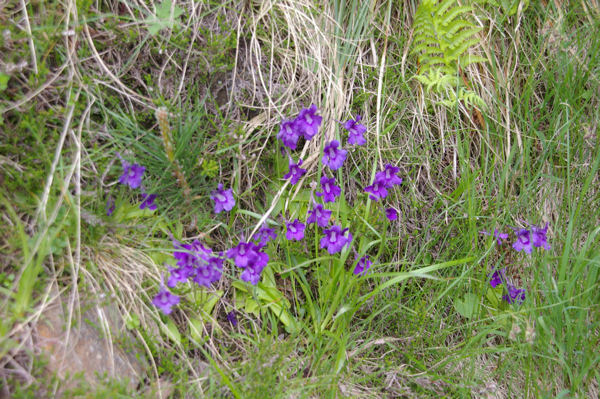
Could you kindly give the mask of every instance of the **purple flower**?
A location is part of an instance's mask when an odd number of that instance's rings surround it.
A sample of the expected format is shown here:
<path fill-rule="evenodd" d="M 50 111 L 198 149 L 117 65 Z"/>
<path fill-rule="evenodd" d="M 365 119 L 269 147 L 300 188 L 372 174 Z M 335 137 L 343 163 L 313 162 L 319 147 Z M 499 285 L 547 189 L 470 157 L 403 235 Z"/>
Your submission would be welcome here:
<path fill-rule="evenodd" d="M 298 129 L 304 136 L 306 140 L 312 139 L 318 132 L 319 127 L 322 122 L 322 117 L 316 114 L 317 113 L 317 109 L 316 105 L 312 104 L 310 108 L 302 109 L 299 114 L 295 121 L 297 123 Z"/>
<path fill-rule="evenodd" d="M 510 284 L 506 284 L 508 293 L 507 295 L 503 295 L 502 299 L 511 304 L 515 303 L 519 304 L 523 303 L 526 297 L 525 290 L 523 289 L 519 289 Z"/>
<path fill-rule="evenodd" d="M 274 229 L 273 228 L 269 228 L 266 224 L 263 224 L 263 225 L 258 231 L 254 237 L 253 239 L 259 241 L 259 246 L 263 246 L 271 240 L 276 238 L 277 236 Z"/>
<path fill-rule="evenodd" d="M 258 271 L 253 268 L 246 268 L 242 273 L 240 277 L 242 281 L 248 282 L 253 285 L 257 285 L 260 279 L 261 273 L 262 270 Z"/>
<path fill-rule="evenodd" d="M 286 239 L 291 240 L 296 240 L 301 241 L 304 237 L 305 225 L 297 219 L 293 220 L 295 221 L 286 224 L 287 230 L 286 235 Z"/>
<path fill-rule="evenodd" d="M 241 268 L 245 268 L 251 263 L 255 262 L 255 258 L 259 257 L 259 253 L 260 247 L 250 242 L 240 242 L 237 246 L 228 250 L 226 254 L 228 258 L 233 259 L 236 266 Z"/>
<path fill-rule="evenodd" d="M 371 267 L 372 263 L 369 259 L 369 255 L 365 255 L 358 261 L 354 269 L 353 273 L 356 275 L 365 275 L 369 268 Z"/>
<path fill-rule="evenodd" d="M 531 239 L 534 247 L 541 247 L 549 251 L 551 248 L 547 241 L 547 235 L 548 223 L 546 223 L 546 226 L 542 229 L 536 226 L 532 226 Z"/>
<path fill-rule="evenodd" d="M 106 206 L 106 214 L 107 216 L 111 216 L 115 209 L 115 201 L 111 198 L 110 197 L 107 201 Z"/>
<path fill-rule="evenodd" d="M 312 210 L 308 212 L 307 224 L 315 223 L 316 222 L 318 226 L 322 227 L 326 227 L 328 224 L 332 214 L 332 211 L 324 208 L 322 204 L 315 204 Z"/>
<path fill-rule="evenodd" d="M 138 164 L 131 164 L 123 159 L 122 161 L 123 173 L 120 177 L 119 182 L 124 185 L 128 185 L 134 189 L 140 187 L 142 178 L 146 168 Z"/>
<path fill-rule="evenodd" d="M 503 241 L 507 240 L 508 238 L 508 234 L 499 232 L 498 229 L 495 229 L 494 232 L 494 236 L 496 239 L 498 245 L 501 245 Z M 490 235 L 490 233 L 484 230 L 479 232 L 480 234 L 489 235 Z"/>
<path fill-rule="evenodd" d="M 209 258 L 207 262 L 198 266 L 196 274 L 193 281 L 202 286 L 209 287 L 211 283 L 218 281 L 222 275 L 223 263 L 223 259 L 215 256 Z"/>
<path fill-rule="evenodd" d="M 177 305 L 180 301 L 179 297 L 170 293 L 161 282 L 161 287 L 159 293 L 152 299 L 152 304 L 160 309 L 163 313 L 167 315 L 172 312 L 172 306 Z"/>
<path fill-rule="evenodd" d="M 299 168 L 301 164 L 302 166 L 302 159 L 299 160 L 297 164 L 292 162 L 292 160 L 290 157 L 289 167 L 289 171 L 288 173 L 284 175 L 284 179 L 290 179 L 291 184 L 293 185 L 297 183 L 302 176 L 306 173 L 306 169 Z"/>
<path fill-rule="evenodd" d="M 386 216 L 390 221 L 392 221 L 397 220 L 398 216 L 398 213 L 396 209 L 391 207 L 385 210 Z"/>
<path fill-rule="evenodd" d="M 281 124 L 280 130 L 277 136 L 278 139 L 282 140 L 283 144 L 292 150 L 296 150 L 297 142 L 301 133 L 299 129 L 298 123 L 294 120 L 284 120 Z"/>
<path fill-rule="evenodd" d="M 530 231 L 526 229 L 521 229 L 517 231 L 516 230 L 517 240 L 512 246 L 518 253 L 522 250 L 528 254 L 531 254 L 532 250 L 532 246 L 531 237 Z"/>
<path fill-rule="evenodd" d="M 382 198 L 384 198 L 388 195 L 388 191 L 386 190 L 385 186 L 376 180 L 372 185 L 365 187 L 365 191 L 369 193 L 369 198 L 375 201 L 377 201 Z"/>
<path fill-rule="evenodd" d="M 234 327 L 237 326 L 238 322 L 235 311 L 232 311 L 227 314 L 227 319 Z"/>
<path fill-rule="evenodd" d="M 234 201 L 232 189 L 224 190 L 222 184 L 219 184 L 217 190 L 212 191 L 210 197 L 215 203 L 214 212 L 218 214 L 219 213 L 224 210 L 229 212 L 233 208 L 235 204 L 235 199 Z"/>
<path fill-rule="evenodd" d="M 184 268 L 175 268 L 169 267 L 170 276 L 167 282 L 167 286 L 171 288 L 175 287 L 178 283 L 185 283 L 187 280 L 189 276 L 189 272 Z"/>
<path fill-rule="evenodd" d="M 499 285 L 503 283 L 506 279 L 504 271 L 504 269 L 494 269 L 493 273 L 491 273 L 488 277 L 490 280 L 490 285 L 494 288 Z"/>
<path fill-rule="evenodd" d="M 383 171 L 377 172 L 375 176 L 375 182 L 378 183 L 386 188 L 390 188 L 394 185 L 400 185 L 403 180 L 395 174 L 399 173 L 399 168 L 389 164 L 386 164 Z"/>
<path fill-rule="evenodd" d="M 334 225 L 329 229 L 322 230 L 325 235 L 320 242 L 320 248 L 326 248 L 329 253 L 332 254 L 340 252 L 345 245 L 349 245 L 352 239 L 352 236 L 349 232 L 347 237 L 345 233 L 350 229 L 346 228 L 342 230 L 340 226 Z"/>
<path fill-rule="evenodd" d="M 245 268 L 240 277 L 242 280 L 250 283 L 255 286 L 259 282 L 261 273 L 268 263 L 269 257 L 266 253 L 258 252 L 256 257 L 253 257 L 246 268 Z"/>
<path fill-rule="evenodd" d="M 334 202 L 337 196 L 341 195 L 341 188 L 335 185 L 335 177 L 328 178 L 324 175 L 321 179 L 321 186 L 323 190 L 322 192 L 316 192 L 315 194 L 320 197 L 323 197 L 324 202 Z"/>
<path fill-rule="evenodd" d="M 184 252 L 176 251 L 173 255 L 177 261 L 176 265 L 181 268 L 194 269 L 196 266 L 198 260 L 196 255 L 190 252 Z"/>
<path fill-rule="evenodd" d="M 332 170 L 336 170 L 341 167 L 347 155 L 347 151 L 343 149 L 339 148 L 340 143 L 336 140 L 334 140 L 325 146 L 324 150 L 324 154 L 322 160 L 323 164 L 327 166 Z"/>
<path fill-rule="evenodd" d="M 207 261 L 209 256 L 212 254 L 212 250 L 206 247 L 201 243 L 197 240 L 195 240 L 190 244 L 182 244 L 175 240 L 172 241 L 176 250 L 182 250 L 180 251 L 175 251 L 173 255 L 178 260 L 177 265 L 182 266 L 191 265 L 189 266 L 195 267 L 197 262 L 202 260 Z"/>
<path fill-rule="evenodd" d="M 143 199 L 139 207 L 139 209 L 143 209 L 148 208 L 149 210 L 153 210 L 157 209 L 157 205 L 153 202 L 157 196 L 156 194 L 152 194 L 142 193 L 142 199 Z"/>
<path fill-rule="evenodd" d="M 344 127 L 348 132 L 348 144 L 355 145 L 363 145 L 367 142 L 363 135 L 367 130 L 365 126 L 359 123 L 361 119 L 361 115 L 356 115 L 355 120 L 351 119 L 345 122 Z"/>

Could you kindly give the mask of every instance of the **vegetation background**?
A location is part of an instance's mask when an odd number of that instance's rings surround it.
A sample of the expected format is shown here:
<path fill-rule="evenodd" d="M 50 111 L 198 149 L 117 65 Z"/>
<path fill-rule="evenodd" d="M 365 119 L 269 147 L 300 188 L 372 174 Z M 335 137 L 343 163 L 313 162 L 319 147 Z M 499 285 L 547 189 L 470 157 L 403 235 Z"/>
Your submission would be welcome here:
<path fill-rule="evenodd" d="M 598 397 L 600 374 L 599 192 L 600 6 L 597 0 L 472 0 L 274 1 L 0 0 L 0 208 L 0 386 L 5 397 L 234 397 L 249 398 L 342 397 Z M 258 291 L 252 291 L 230 274 L 212 289 L 186 291 L 177 312 L 164 317 L 150 304 L 173 251 L 169 233 L 225 249 L 249 234 L 271 205 L 276 213 L 306 207 L 311 182 L 318 179 L 321 142 L 343 135 L 339 122 L 361 114 L 368 144 L 351 150 L 343 180 L 345 197 L 335 214 L 355 230 L 357 246 L 378 256 L 372 276 L 354 283 L 350 273 L 335 276 L 346 296 L 336 296 L 336 285 L 328 285 L 332 261 L 310 257 L 310 249 L 280 241 Z M 94 379 L 84 373 L 60 374 L 38 338 L 51 308 L 58 303 L 64 311 L 68 343 L 86 324 L 98 329 L 111 348 L 127 346 L 142 365 L 132 384 L 107 369 L 107 378 Z M 314 102 L 325 119 L 317 139 L 300 149 L 309 171 L 299 187 L 279 196 L 287 163 L 275 138 L 281 120 Z M 401 212 L 398 222 L 389 224 L 362 190 L 386 161 L 400 167 L 404 183 L 387 201 Z M 529 224 L 548 225 L 550 249 L 527 256 L 478 233 Z M 121 170 L 116 152 L 145 166 L 145 189 L 157 195 L 158 211 L 139 210 L 140 197 L 116 183 Z M 500 304 L 488 287 L 488 274 L 494 266 L 505 267 L 514 282 L 528 292 L 522 306 Z M 208 194 L 219 183 L 235 189 L 237 205 L 228 217 L 214 216 Z M 86 310 L 113 306 L 121 324 L 87 318 Z M 156 117 L 158 109 L 167 109 L 168 134 L 163 136 Z M 234 327 L 225 316 L 234 309 L 240 323 Z M 107 200 L 115 200 L 115 214 L 106 217 Z M 165 136 L 172 143 L 172 151 L 165 150 Z"/>

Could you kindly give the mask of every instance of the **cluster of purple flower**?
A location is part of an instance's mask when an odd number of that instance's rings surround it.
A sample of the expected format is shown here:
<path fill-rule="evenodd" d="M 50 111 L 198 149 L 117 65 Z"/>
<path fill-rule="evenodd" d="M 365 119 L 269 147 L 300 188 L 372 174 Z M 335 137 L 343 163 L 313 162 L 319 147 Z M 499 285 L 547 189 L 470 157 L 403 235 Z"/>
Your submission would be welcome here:
<path fill-rule="evenodd" d="M 502 299 L 510 304 L 516 303 L 520 304 L 524 301 L 526 297 L 525 290 L 517 288 L 513 285 L 507 281 L 504 269 L 495 270 L 489 275 L 490 281 L 490 285 L 494 288 L 504 283 L 507 289 L 507 294 L 503 295 Z"/>
<path fill-rule="evenodd" d="M 313 208 L 308 213 L 306 224 L 314 224 L 323 229 L 323 236 L 320 241 L 320 247 L 327 250 L 331 255 L 340 252 L 345 246 L 350 247 L 353 238 L 348 228 L 343 228 L 338 225 L 329 226 L 332 211 L 324 208 L 323 204 L 318 203 L 313 199 Z M 283 120 L 277 138 L 281 140 L 284 146 L 292 150 L 296 149 L 298 140 L 302 135 L 307 141 L 315 137 L 322 122 L 322 117 L 317 115 L 317 107 L 313 104 L 310 108 L 301 110 L 297 118 L 293 120 Z M 326 143 L 323 150 L 322 163 L 332 171 L 340 169 L 343 165 L 349 152 L 343 148 L 337 139 Z M 322 198 L 324 203 L 333 203 L 341 194 L 341 187 L 337 185 L 335 177 L 328 177 L 325 173 L 320 180 L 320 190 L 315 193 L 317 197 Z M 363 145 L 367 143 L 363 135 L 367 130 L 365 126 L 360 123 L 361 115 L 356 115 L 355 119 L 348 120 L 343 125 L 348 133 L 347 143 L 351 145 Z M 296 218 L 294 222 L 286 222 L 286 239 L 299 241 L 304 238 L 306 225 Z M 295 163 L 289 154 L 289 172 L 284 175 L 284 179 L 289 179 L 292 185 L 297 183 L 307 170 L 301 168 L 302 160 Z M 358 261 L 354 271 L 355 274 L 364 274 L 373 263 L 365 256 Z M 386 184 L 397 184 L 396 175 L 386 177 Z M 398 217 L 390 213 L 388 217 L 393 218 Z"/>
<path fill-rule="evenodd" d="M 174 241 L 175 250 L 174 255 L 178 267 L 169 267 L 168 287 L 173 288 L 178 284 L 190 281 L 202 286 L 208 287 L 222 277 L 224 258 L 229 258 L 235 266 L 244 269 L 239 278 L 254 285 L 259 282 L 262 271 L 268 265 L 269 255 L 264 252 L 264 248 L 270 240 L 276 238 L 275 230 L 263 225 L 251 241 L 243 240 L 231 249 L 217 254 L 196 240 L 190 244 L 184 244 Z M 353 238 L 348 229 L 334 224 L 330 225 L 332 211 L 315 201 L 313 196 L 313 208 L 308 211 L 306 223 L 310 224 L 314 223 L 322 229 L 324 235 L 320 241 L 320 247 L 332 254 L 342 251 L 344 247 L 350 247 Z M 308 108 L 302 109 L 296 118 L 282 121 L 278 137 L 291 151 L 296 149 L 300 136 L 309 141 L 317 135 L 323 118 L 317 114 L 317 107 L 313 104 Z M 339 141 L 333 140 L 324 146 L 322 161 L 332 172 L 341 168 L 347 156 L 347 151 L 342 149 Z M 235 205 L 232 189 L 224 189 L 220 183 L 216 190 L 212 191 L 210 197 L 214 201 L 214 213 L 232 210 Z M 363 135 L 366 131 L 366 127 L 359 123 L 361 118 L 358 114 L 355 119 L 351 119 L 343 124 L 348 133 L 348 143 L 354 145 L 362 145 L 367 142 Z M 336 184 L 335 177 L 321 177 L 321 191 L 316 192 L 317 197 L 322 197 L 324 203 L 334 202 L 341 194 L 341 188 Z M 172 310 L 172 306 L 179 303 L 179 297 L 169 292 L 163 282 L 159 291 L 152 303 L 168 315 Z M 395 175 L 399 169 L 387 164 L 386 169 L 376 175 L 376 183 L 387 189 L 403 181 Z M 124 164 L 125 173 L 121 178 L 124 184 L 139 187 L 144 168 L 138 165 Z M 304 239 L 306 225 L 297 218 L 290 222 L 286 222 L 286 239 L 299 241 Z M 294 186 L 306 173 L 306 169 L 301 168 L 302 158 L 296 163 L 289 154 L 289 172 L 283 176 Z M 367 255 L 358 260 L 353 273 L 358 275 L 365 274 L 372 264 Z M 397 217 L 393 208 L 385 212 L 390 219 Z M 144 194 L 144 203 L 153 201 L 154 197 Z"/>
<path fill-rule="evenodd" d="M 544 228 L 539 227 L 534 225 L 530 225 L 530 229 L 513 229 L 516 236 L 516 240 L 512 245 L 513 249 L 518 252 L 523 251 L 528 254 L 531 254 L 534 247 L 538 247 L 547 250 L 551 249 L 551 247 L 547 241 L 547 236 L 548 224 L 547 222 Z M 508 234 L 499 232 L 498 229 L 495 229 L 493 235 L 496 240 L 497 244 L 499 245 L 508 240 Z M 492 235 L 492 234 L 485 230 L 480 232 L 480 234 L 488 235 Z"/>
<path fill-rule="evenodd" d="M 319 126 L 322 122 L 322 117 L 317 114 L 317 108 L 314 104 L 309 108 L 301 110 L 297 118 L 293 121 L 283 120 L 278 137 L 285 146 L 292 150 L 296 148 L 297 139 L 302 135 L 308 141 L 317 135 Z M 325 235 L 321 240 L 321 248 L 325 248 L 331 254 L 340 252 L 345 245 L 349 246 L 353 236 L 346 229 L 342 230 L 341 226 L 333 225 L 330 229 L 325 229 L 328 225 L 333 211 L 324 208 L 322 204 L 315 203 L 313 198 L 313 209 L 308 212 L 306 223 L 310 224 L 315 223 L 322 228 Z M 347 155 L 347 151 L 341 148 L 339 141 L 333 140 L 325 145 L 322 161 L 324 165 L 333 170 L 339 169 L 343 164 Z M 336 185 L 335 177 L 329 178 L 324 175 L 321 179 L 321 185 L 322 191 L 316 193 L 317 197 L 322 197 L 325 203 L 334 202 L 341 193 L 341 188 Z M 286 239 L 299 241 L 304 238 L 306 225 L 297 218 L 293 222 L 286 222 Z M 289 172 L 283 177 L 290 180 L 290 184 L 296 184 L 307 171 L 301 168 L 302 160 L 295 164 L 290 156 Z M 347 125 L 362 136 L 364 126 L 352 124 L 348 120 Z"/>
<path fill-rule="evenodd" d="M 530 229 L 513 229 L 516 236 L 516 240 L 512 245 L 513 249 L 518 252 L 523 251 L 528 254 L 531 254 L 534 247 L 539 247 L 548 250 L 551 248 L 547 240 L 548 223 L 543 229 L 534 225 L 530 225 Z M 515 303 L 521 304 L 525 299 L 526 295 L 524 289 L 520 289 L 509 283 L 506 277 L 504 269 L 495 270 L 487 277 L 490 279 L 490 284 L 493 288 L 504 283 L 508 292 L 501 298 L 510 304 Z M 504 241 L 508 241 L 508 234 L 499 232 L 496 228 L 493 234 L 498 245 L 502 245 Z M 492 235 L 492 234 L 486 231 L 479 232 L 485 235 Z"/>
<path fill-rule="evenodd" d="M 515 230 L 517 239 L 512 246 L 518 253 L 521 250 L 528 254 L 531 254 L 533 247 L 540 247 L 546 250 L 552 249 L 551 248 L 547 241 L 547 236 L 548 222 L 543 229 L 537 226 L 531 225 L 531 229 L 521 229 Z"/>
<path fill-rule="evenodd" d="M 251 242 L 241 242 L 235 247 L 227 251 L 227 257 L 233 260 L 234 264 L 238 267 L 244 269 L 240 277 L 244 281 L 248 282 L 255 286 L 259 282 L 261 273 L 266 266 L 269 260 L 269 255 L 261 251 L 266 244 L 271 239 L 273 231 L 267 227 L 265 226 L 261 229 L 267 229 L 272 231 L 266 232 L 259 232 L 260 240 L 258 244 Z"/>
<path fill-rule="evenodd" d="M 223 253 L 214 253 L 210 248 L 206 247 L 196 239 L 190 244 L 183 244 L 173 239 L 173 243 L 175 250 L 173 254 L 176 261 L 176 267 L 169 267 L 169 277 L 166 284 L 170 288 L 174 288 L 180 283 L 191 281 L 201 286 L 209 287 L 212 283 L 216 282 L 221 278 L 223 269 Z M 161 284 L 161 289 L 154 299 L 153 304 L 158 307 L 167 315 L 172 311 L 171 307 L 179 302 L 179 298 L 169 292 L 163 284 Z M 166 298 L 170 299 L 168 302 Z"/>
<path fill-rule="evenodd" d="M 373 183 L 363 189 L 369 194 L 369 198 L 374 201 L 378 201 L 383 198 L 387 197 L 389 189 L 393 188 L 393 186 L 402 184 L 403 179 L 396 175 L 399 171 L 399 168 L 387 163 L 382 171 L 377 172 Z M 390 207 L 385 210 L 386 216 L 390 221 L 396 220 L 398 217 L 398 211 L 394 208 Z"/>
<path fill-rule="evenodd" d="M 146 168 L 136 163 L 131 163 L 122 158 L 118 152 L 117 156 L 121 161 L 123 172 L 119 179 L 119 183 L 128 186 L 133 189 L 141 188 L 142 192 L 142 201 L 139 206 L 140 210 L 147 208 L 151 210 L 157 209 L 157 206 L 154 202 L 157 196 L 156 194 L 147 194 L 142 184 L 142 179 Z M 115 205 L 113 199 L 108 199 L 106 206 L 106 212 L 107 216 L 111 216 L 115 209 Z"/>
<path fill-rule="evenodd" d="M 223 263 L 226 258 L 231 259 L 236 266 L 244 269 L 241 279 L 254 285 L 258 283 L 262 271 L 268 262 L 269 256 L 261 251 L 268 241 L 277 237 L 273 229 L 263 226 L 259 231 L 255 238 L 256 243 L 250 242 L 241 242 L 235 247 L 228 250 L 226 254 L 222 252 L 216 253 L 195 239 L 190 245 L 173 240 L 175 250 L 173 254 L 177 267 L 168 267 L 169 275 L 166 285 L 170 288 L 175 288 L 178 284 L 190 281 L 205 287 L 210 287 L 212 283 L 219 281 L 223 273 Z M 162 282 L 160 290 L 152 302 L 167 315 L 172 311 L 171 307 L 179 302 L 179 297 L 169 292 Z"/>
<path fill-rule="evenodd" d="M 289 119 L 282 121 L 280 130 L 277 136 L 278 139 L 282 140 L 283 144 L 293 150 L 296 149 L 298 140 L 302 136 L 307 140 L 312 139 L 318 132 L 318 130 L 322 122 L 322 117 L 317 114 L 317 107 L 313 103 L 309 108 L 303 109 L 299 112 L 298 116 L 293 120 Z"/>

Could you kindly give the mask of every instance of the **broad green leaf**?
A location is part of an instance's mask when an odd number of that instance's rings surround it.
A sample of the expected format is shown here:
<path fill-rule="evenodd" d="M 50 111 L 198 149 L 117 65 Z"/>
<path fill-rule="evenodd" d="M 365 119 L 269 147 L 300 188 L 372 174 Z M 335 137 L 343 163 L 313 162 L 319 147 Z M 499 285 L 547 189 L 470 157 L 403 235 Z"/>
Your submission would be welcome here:
<path fill-rule="evenodd" d="M 198 343 L 202 343 L 205 338 L 203 335 L 203 321 L 195 318 L 190 318 L 189 320 L 189 324 L 190 334 L 191 338 Z"/>
<path fill-rule="evenodd" d="M 181 335 L 172 319 L 167 319 L 166 323 L 160 325 L 162 329 L 165 334 L 166 334 L 168 338 L 178 345 L 181 343 Z"/>
<path fill-rule="evenodd" d="M 171 13 L 172 4 L 172 0 L 165 0 L 156 7 L 156 15 L 152 15 L 147 18 L 145 22 L 148 24 L 148 31 L 152 36 L 156 36 L 161 29 L 167 28 L 172 29 L 175 25 L 177 19 L 183 12 L 183 10 L 177 6 L 173 6 L 173 13 Z"/>
<path fill-rule="evenodd" d="M 454 306 L 457 312 L 467 319 L 471 319 L 476 313 L 479 302 L 479 297 L 472 293 L 468 293 L 464 295 L 463 300 L 457 299 L 454 300 Z"/>

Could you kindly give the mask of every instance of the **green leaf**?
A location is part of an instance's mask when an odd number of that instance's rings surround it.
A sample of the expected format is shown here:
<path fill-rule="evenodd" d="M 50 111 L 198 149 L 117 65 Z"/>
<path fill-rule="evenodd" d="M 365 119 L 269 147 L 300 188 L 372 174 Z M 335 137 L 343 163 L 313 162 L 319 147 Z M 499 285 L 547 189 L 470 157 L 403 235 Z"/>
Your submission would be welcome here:
<path fill-rule="evenodd" d="M 204 303 L 202 307 L 203 312 L 207 315 L 211 314 L 216 304 L 223 295 L 224 292 L 221 290 L 219 290 L 214 292 L 208 293 L 204 301 Z"/>
<path fill-rule="evenodd" d="M 203 321 L 195 318 L 190 318 L 189 323 L 190 335 L 193 340 L 201 344 L 206 339 L 203 335 Z"/>
<path fill-rule="evenodd" d="M 136 314 L 131 314 L 127 317 L 126 324 L 126 328 L 129 330 L 133 330 L 138 329 L 140 325 L 140 321 L 138 315 Z"/>
<path fill-rule="evenodd" d="M 0 91 L 2 91 L 6 90 L 8 82 L 10 78 L 10 76 L 4 73 L 0 73 Z"/>
<path fill-rule="evenodd" d="M 499 286 L 495 288 L 489 288 L 486 292 L 486 297 L 492 307 L 497 308 L 498 308 L 501 303 L 502 292 L 502 286 Z"/>
<path fill-rule="evenodd" d="M 167 319 L 166 323 L 162 324 L 161 323 L 161 328 L 168 338 L 178 345 L 181 343 L 181 335 L 172 319 Z"/>
<path fill-rule="evenodd" d="M 165 0 L 156 7 L 156 15 L 152 15 L 147 18 L 145 22 L 147 23 L 149 32 L 152 36 L 156 36 L 159 32 L 161 30 L 166 28 L 171 29 L 175 26 L 177 18 L 183 14 L 183 10 L 177 6 L 172 7 L 172 0 Z M 173 13 L 171 13 L 171 8 L 173 8 Z"/>
<path fill-rule="evenodd" d="M 478 307 L 479 301 L 479 297 L 472 293 L 468 293 L 464 295 L 463 300 L 457 299 L 454 300 L 454 307 L 459 314 L 465 318 L 470 319 L 475 316 Z"/>

